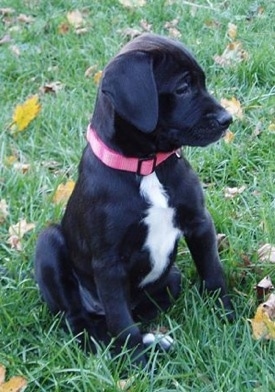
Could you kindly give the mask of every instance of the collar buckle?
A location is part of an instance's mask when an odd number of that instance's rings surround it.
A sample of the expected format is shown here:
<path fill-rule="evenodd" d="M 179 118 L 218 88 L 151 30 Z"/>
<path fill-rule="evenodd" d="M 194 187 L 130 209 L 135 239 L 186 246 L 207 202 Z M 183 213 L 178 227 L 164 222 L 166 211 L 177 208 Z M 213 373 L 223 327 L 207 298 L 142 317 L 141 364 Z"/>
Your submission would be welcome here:
<path fill-rule="evenodd" d="M 139 175 L 144 175 L 143 170 L 142 172 L 143 167 L 143 163 L 145 162 L 149 163 L 150 161 L 152 164 L 152 168 L 148 171 L 150 171 L 150 173 L 145 169 L 147 168 L 143 168 L 146 170 L 146 174 L 149 174 L 150 174 L 155 171 L 155 169 L 157 165 L 157 156 L 155 155 L 153 156 L 152 156 L 144 158 L 139 158 L 138 161 L 137 169 L 136 173 Z"/>

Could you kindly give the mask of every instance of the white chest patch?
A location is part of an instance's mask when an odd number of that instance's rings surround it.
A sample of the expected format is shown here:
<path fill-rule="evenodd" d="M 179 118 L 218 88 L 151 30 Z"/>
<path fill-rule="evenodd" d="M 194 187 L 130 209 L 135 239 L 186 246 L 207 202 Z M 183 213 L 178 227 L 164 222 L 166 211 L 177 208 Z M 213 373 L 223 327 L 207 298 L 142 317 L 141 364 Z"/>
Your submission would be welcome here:
<path fill-rule="evenodd" d="M 168 197 L 162 185 L 154 172 L 142 179 L 140 186 L 140 193 L 150 205 L 145 218 L 144 221 L 148 228 L 148 234 L 144 246 L 150 253 L 151 270 L 147 276 L 141 281 L 140 286 L 142 287 L 158 279 L 167 267 L 169 262 L 169 257 L 174 248 L 176 240 L 180 237 L 181 232 L 174 224 L 174 217 L 175 213 L 174 209 L 168 206 Z"/>

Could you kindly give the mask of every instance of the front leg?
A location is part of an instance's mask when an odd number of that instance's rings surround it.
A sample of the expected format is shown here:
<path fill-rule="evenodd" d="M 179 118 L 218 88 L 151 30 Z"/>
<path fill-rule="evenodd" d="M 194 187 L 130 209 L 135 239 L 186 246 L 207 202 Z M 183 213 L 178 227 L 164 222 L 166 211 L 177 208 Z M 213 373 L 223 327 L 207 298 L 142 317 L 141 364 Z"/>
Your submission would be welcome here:
<path fill-rule="evenodd" d="M 145 367 L 148 362 L 144 353 L 145 348 L 142 340 L 142 336 L 140 331 L 133 319 L 130 307 L 129 289 L 127 275 L 122 265 L 116 260 L 112 261 L 102 259 L 95 262 L 93 267 L 98 294 L 105 312 L 107 327 L 109 332 L 115 339 L 115 352 L 118 354 L 125 345 L 132 351 L 131 356 L 133 363 Z"/>
<path fill-rule="evenodd" d="M 186 242 L 190 251 L 201 279 L 202 281 L 202 287 L 211 292 L 219 290 L 221 299 L 225 309 L 229 311 L 232 315 L 232 305 L 227 292 L 223 269 L 220 260 L 218 252 L 216 234 L 212 219 L 208 211 L 204 209 L 201 214 L 194 216 L 186 226 L 185 235 Z"/>

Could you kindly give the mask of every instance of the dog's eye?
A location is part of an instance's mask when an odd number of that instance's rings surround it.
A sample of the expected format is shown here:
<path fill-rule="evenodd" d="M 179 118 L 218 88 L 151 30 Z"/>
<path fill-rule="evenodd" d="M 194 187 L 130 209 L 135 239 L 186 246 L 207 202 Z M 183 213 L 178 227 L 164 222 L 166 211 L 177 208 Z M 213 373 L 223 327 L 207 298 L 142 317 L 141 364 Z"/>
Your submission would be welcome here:
<path fill-rule="evenodd" d="M 182 95 L 188 92 L 189 88 L 189 84 L 186 82 L 182 84 L 175 90 L 176 95 L 177 94 L 178 95 Z"/>

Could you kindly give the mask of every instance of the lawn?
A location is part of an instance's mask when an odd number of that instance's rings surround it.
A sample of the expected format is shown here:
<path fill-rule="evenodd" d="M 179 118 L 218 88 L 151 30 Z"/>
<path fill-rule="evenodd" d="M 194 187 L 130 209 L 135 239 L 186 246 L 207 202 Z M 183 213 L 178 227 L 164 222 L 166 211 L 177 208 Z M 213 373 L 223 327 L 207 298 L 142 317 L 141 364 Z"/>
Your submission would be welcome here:
<path fill-rule="evenodd" d="M 107 349 L 94 356 L 82 353 L 74 339 L 60 328 L 60 318 L 52 316 L 40 298 L 33 276 L 33 254 L 38 232 L 51 222 L 59 222 L 63 209 L 63 204 L 53 202 L 53 196 L 61 183 L 76 179 L 77 167 L 85 141 L 85 131 L 93 109 L 99 73 L 111 57 L 137 32 L 149 31 L 176 37 L 190 48 L 206 72 L 209 89 L 220 100 L 228 100 L 236 118 L 230 129 L 233 136 L 206 148 L 185 148 L 184 152 L 198 173 L 204 186 L 207 203 L 218 232 L 226 236 L 221 255 L 237 316 L 233 325 L 221 321 L 211 299 L 203 300 L 198 293 L 196 274 L 189 254 L 182 240 L 178 256 L 178 263 L 184 276 L 182 295 L 172 309 L 157 320 L 155 326 L 169 328 L 176 342 L 172 352 L 164 354 L 152 349 L 150 356 L 150 372 L 129 370 L 129 383 L 123 390 L 162 392 L 168 391 L 229 392 L 255 391 L 264 392 L 275 390 L 275 341 L 253 339 L 248 319 L 252 318 L 259 303 L 254 286 L 268 274 L 275 283 L 275 264 L 261 260 L 257 251 L 264 243 L 275 244 L 275 63 L 274 46 L 275 6 L 271 0 L 253 1 L 246 0 L 216 1 L 147 0 L 143 6 L 127 8 L 117 0 L 96 1 L 80 0 L 2 0 L 0 8 L 0 158 L 0 361 L 7 369 L 7 379 L 15 375 L 23 375 L 28 381 L 27 391 L 119 391 L 123 388 L 118 383 L 125 367 L 121 358 L 110 359 Z M 22 132 L 17 132 L 13 123 L 14 108 L 37 93 L 41 107 L 39 114 Z M 9 229 L 23 220 L 32 225 L 22 238 L 10 239 Z M 232 197 L 227 197 L 228 188 L 235 188 Z"/>

